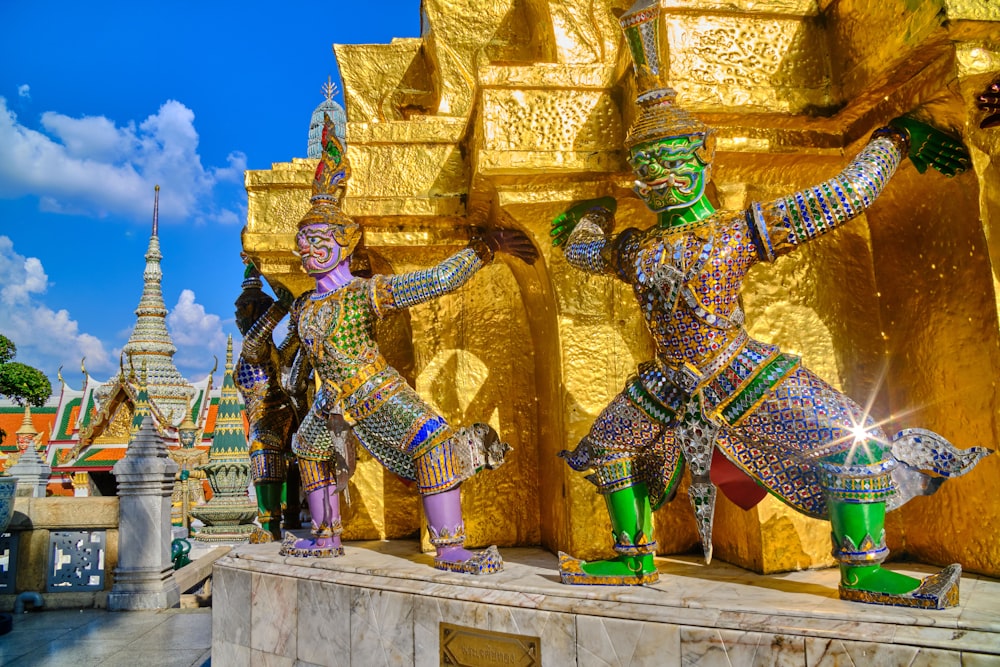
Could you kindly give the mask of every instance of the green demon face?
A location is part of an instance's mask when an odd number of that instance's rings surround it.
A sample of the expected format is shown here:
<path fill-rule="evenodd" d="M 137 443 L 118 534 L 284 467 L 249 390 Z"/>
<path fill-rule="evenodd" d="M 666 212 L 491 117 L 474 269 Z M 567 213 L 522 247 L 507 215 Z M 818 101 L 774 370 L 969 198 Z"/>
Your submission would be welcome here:
<path fill-rule="evenodd" d="M 629 162 L 637 178 L 634 189 L 652 211 L 659 212 L 688 207 L 700 199 L 704 192 L 708 176 L 707 172 L 708 160 L 704 159 L 706 137 L 703 133 L 655 140 L 638 144 L 630 149 Z"/>

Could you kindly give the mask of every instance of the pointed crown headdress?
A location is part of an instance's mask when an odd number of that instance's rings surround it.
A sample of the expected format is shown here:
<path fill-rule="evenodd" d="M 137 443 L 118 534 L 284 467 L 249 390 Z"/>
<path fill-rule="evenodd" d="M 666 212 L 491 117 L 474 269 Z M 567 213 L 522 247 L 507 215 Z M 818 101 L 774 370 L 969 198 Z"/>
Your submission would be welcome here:
<path fill-rule="evenodd" d="M 332 228 L 335 239 L 344 250 L 345 254 L 351 254 L 361 238 L 361 227 L 341 210 L 351 172 L 344 142 L 335 132 L 335 124 L 328 114 L 324 114 L 324 122 L 321 141 L 322 151 L 316 170 L 312 188 L 311 207 L 298 224 L 299 229 L 309 225 L 324 225 Z"/>
<path fill-rule="evenodd" d="M 667 83 L 669 74 L 669 50 L 665 22 L 659 0 L 636 0 L 632 7 L 619 19 L 632 56 L 638 92 L 637 101 L 639 112 L 628 133 L 626 144 L 631 147 L 652 140 L 670 137 L 700 135 L 707 136 L 709 128 L 675 103 L 676 93 Z"/>

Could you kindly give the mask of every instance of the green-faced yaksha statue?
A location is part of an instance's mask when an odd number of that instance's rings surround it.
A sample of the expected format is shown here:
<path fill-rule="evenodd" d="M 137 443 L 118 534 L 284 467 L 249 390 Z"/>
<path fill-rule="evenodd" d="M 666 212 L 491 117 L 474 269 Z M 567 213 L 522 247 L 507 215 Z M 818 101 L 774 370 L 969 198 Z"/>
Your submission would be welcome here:
<path fill-rule="evenodd" d="M 673 495 L 686 463 L 693 474 L 690 494 L 707 559 L 711 558 L 711 529 L 717 487 L 747 509 L 769 492 L 804 514 L 831 519 L 834 556 L 841 566 L 840 597 L 863 602 L 938 608 L 957 604 L 960 566 L 954 565 L 922 581 L 880 567 L 887 554 L 883 516 L 916 495 L 933 493 L 945 478 L 969 471 L 988 450 L 958 450 L 935 433 L 913 428 L 889 438 L 857 403 L 802 366 L 798 358 L 747 335 L 739 297 L 747 271 L 757 262 L 769 262 L 859 215 L 873 202 L 907 154 L 921 173 L 928 165 L 951 176 L 969 164 L 963 146 L 922 123 L 901 117 L 878 131 L 841 174 L 820 185 L 738 211 L 717 211 L 704 191 L 710 178 L 714 144 L 710 130 L 674 103 L 675 92 L 666 86 L 665 31 L 658 1 L 641 0 L 620 18 L 632 54 L 639 87 L 639 113 L 627 139 L 636 192 L 659 219 L 649 230 L 630 228 L 613 234 L 615 202 L 609 198 L 580 203 L 553 221 L 554 244 L 564 245 L 567 262 L 586 272 L 611 275 L 631 285 L 656 347 L 655 359 L 642 363 L 574 451 L 562 454 L 574 469 L 592 471 L 588 478 L 607 501 L 618 555 L 613 560 L 586 562 L 561 554 L 561 580 L 577 584 L 641 584 L 657 580 L 650 513 Z"/>

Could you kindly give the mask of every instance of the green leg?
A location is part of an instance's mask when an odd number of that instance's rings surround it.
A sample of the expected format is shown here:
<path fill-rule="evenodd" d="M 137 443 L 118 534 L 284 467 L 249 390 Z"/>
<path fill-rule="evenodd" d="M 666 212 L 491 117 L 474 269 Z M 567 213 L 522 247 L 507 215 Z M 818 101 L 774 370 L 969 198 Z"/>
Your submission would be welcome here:
<path fill-rule="evenodd" d="M 564 556 L 560 564 L 563 581 L 567 583 L 625 585 L 652 583 L 659 577 L 653 559 L 656 544 L 650 539 L 652 531 L 652 514 L 646 485 L 637 484 L 632 487 L 613 492 L 605 496 L 616 542 L 615 549 L 621 554 L 614 559 L 588 562 L 581 561 Z"/>
<path fill-rule="evenodd" d="M 281 518 L 282 514 L 281 501 L 283 483 L 279 482 L 260 482 L 255 485 L 258 507 L 258 517 L 263 530 L 270 533 L 279 542 L 281 538 Z"/>
<path fill-rule="evenodd" d="M 834 541 L 834 554 L 841 563 L 841 586 L 848 589 L 893 595 L 905 594 L 917 589 L 922 582 L 918 579 L 883 569 L 880 564 L 888 553 L 884 541 L 885 504 L 881 502 L 867 503 L 830 502 L 830 512 Z"/>

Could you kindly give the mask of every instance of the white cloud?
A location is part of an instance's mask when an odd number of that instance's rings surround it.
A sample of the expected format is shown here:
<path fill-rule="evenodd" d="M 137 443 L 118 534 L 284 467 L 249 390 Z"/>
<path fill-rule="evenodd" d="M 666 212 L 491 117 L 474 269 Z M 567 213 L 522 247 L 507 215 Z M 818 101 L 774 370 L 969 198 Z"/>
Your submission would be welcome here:
<path fill-rule="evenodd" d="M 246 166 L 246 156 L 238 151 L 229 154 L 226 165 L 205 168 L 198 152 L 199 138 L 194 126 L 195 114 L 179 101 L 169 100 L 138 125 L 131 121 L 122 126 L 103 116 L 71 117 L 50 110 L 41 115 L 41 132 L 21 123 L 0 96 L 0 197 L 37 196 L 44 211 L 95 216 L 119 215 L 145 222 L 150 218 L 154 185 L 160 184 L 160 214 L 164 222 L 189 220 L 230 222 L 242 219 L 244 212 L 239 198 L 224 206 L 215 205 L 211 199 L 218 183 L 239 183 Z"/>
<path fill-rule="evenodd" d="M 86 357 L 88 368 L 100 371 L 113 370 L 114 366 L 102 342 L 96 336 L 80 332 L 78 324 L 65 309 L 55 311 L 37 300 L 36 295 L 44 294 L 48 286 L 48 279 L 40 260 L 33 257 L 27 258 L 17 253 L 9 236 L 0 236 L 0 305 L 3 315 L 0 331 L 17 345 L 17 361 L 34 366 L 51 377 L 60 366 L 77 367 L 82 357 Z"/>
<path fill-rule="evenodd" d="M 30 85 L 26 84 L 19 85 L 17 90 L 18 92 L 18 96 L 22 98 L 26 98 L 30 99 Z"/>
<path fill-rule="evenodd" d="M 171 337 L 177 349 L 174 362 L 185 377 L 199 377 L 211 370 L 214 356 L 218 358 L 221 370 L 226 348 L 226 337 L 223 333 L 221 319 L 218 315 L 206 313 L 204 306 L 196 302 L 196 295 L 191 289 L 183 289 L 176 304 L 167 315 L 167 322 Z"/>

